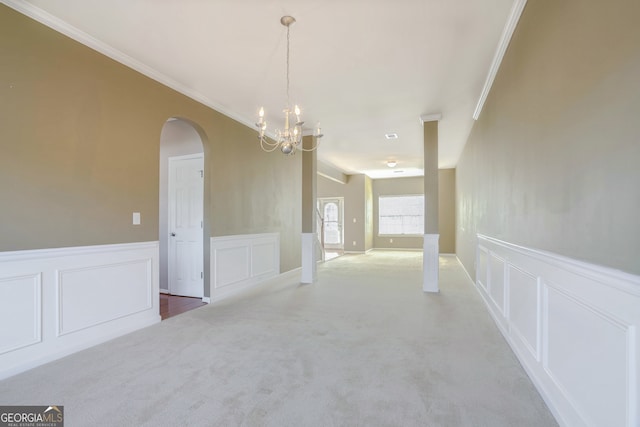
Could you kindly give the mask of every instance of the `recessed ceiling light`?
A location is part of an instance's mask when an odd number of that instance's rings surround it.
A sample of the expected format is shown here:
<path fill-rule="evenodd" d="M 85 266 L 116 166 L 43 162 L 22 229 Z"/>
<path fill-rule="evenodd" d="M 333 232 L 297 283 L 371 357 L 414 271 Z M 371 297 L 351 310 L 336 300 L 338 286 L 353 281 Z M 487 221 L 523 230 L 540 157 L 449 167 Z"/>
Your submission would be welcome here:
<path fill-rule="evenodd" d="M 394 160 L 391 160 L 387 161 L 387 166 L 391 168 L 394 168 L 397 164 L 398 163 Z"/>
<path fill-rule="evenodd" d="M 395 133 L 387 133 L 386 135 L 385 133 L 385 138 L 389 140 L 396 139 L 398 139 L 398 135 Z"/>

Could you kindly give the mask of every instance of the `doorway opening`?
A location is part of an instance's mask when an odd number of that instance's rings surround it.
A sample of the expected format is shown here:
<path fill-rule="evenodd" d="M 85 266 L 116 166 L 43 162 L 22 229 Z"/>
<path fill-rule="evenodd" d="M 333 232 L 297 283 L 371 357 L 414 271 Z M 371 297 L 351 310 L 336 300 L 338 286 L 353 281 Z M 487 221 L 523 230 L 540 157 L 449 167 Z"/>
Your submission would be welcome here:
<path fill-rule="evenodd" d="M 344 232 L 343 221 L 344 213 L 343 211 L 344 199 L 340 197 L 335 197 L 331 198 L 318 198 L 318 207 L 323 219 L 322 242 L 323 240 L 325 255 L 325 261 L 344 254 Z"/>
<path fill-rule="evenodd" d="M 160 155 L 159 233 L 160 249 L 160 291 L 162 295 L 160 299 L 161 316 L 163 319 L 200 306 L 204 304 L 204 163 L 203 140 L 193 124 L 185 120 L 171 118 L 165 124 L 161 132 Z"/>
<path fill-rule="evenodd" d="M 160 294 L 160 312 L 161 320 L 166 320 L 166 319 L 200 307 L 207 304 L 200 299 L 196 298 L 179 296 L 162 293 L 164 294 Z"/>

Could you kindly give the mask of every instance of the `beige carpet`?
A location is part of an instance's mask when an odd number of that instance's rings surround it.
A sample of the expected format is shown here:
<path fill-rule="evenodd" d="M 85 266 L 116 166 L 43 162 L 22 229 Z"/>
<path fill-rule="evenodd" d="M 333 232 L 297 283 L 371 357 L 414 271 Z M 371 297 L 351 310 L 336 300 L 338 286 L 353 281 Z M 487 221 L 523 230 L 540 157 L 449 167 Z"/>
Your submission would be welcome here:
<path fill-rule="evenodd" d="M 260 288 L 216 304 L 188 312 L 141 331 L 120 338 L 0 382 L 0 404 L 65 405 L 66 426 L 485 426 L 557 426 L 542 400 L 490 318 L 480 298 L 455 258 L 440 258 L 441 294 L 424 294 L 421 289 L 421 252 L 373 252 L 366 255 L 347 255 L 320 265 L 318 283 L 304 286 L 291 281 Z"/>

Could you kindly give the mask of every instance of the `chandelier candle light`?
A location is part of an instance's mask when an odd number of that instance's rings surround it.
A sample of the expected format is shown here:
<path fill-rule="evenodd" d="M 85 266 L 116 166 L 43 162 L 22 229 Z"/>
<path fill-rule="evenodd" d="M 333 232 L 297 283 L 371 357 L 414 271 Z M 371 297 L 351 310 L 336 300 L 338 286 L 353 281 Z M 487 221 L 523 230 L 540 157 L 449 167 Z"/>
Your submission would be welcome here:
<path fill-rule="evenodd" d="M 260 107 L 258 121 L 256 124 L 259 130 L 260 147 L 267 152 L 271 152 L 279 148 L 284 155 L 293 155 L 297 150 L 310 151 L 317 149 L 318 143 L 313 147 L 308 149 L 302 147 L 302 125 L 304 124 L 300 116 L 301 112 L 298 105 L 294 105 L 293 111 L 290 106 L 289 85 L 289 39 L 290 25 L 296 22 L 295 18 L 288 16 L 283 16 L 280 21 L 282 25 L 287 27 L 286 69 L 286 91 L 287 103 L 284 110 L 285 120 L 284 129 L 276 129 L 275 134 L 275 140 L 273 143 L 264 135 L 268 124 L 264 118 L 264 108 Z M 315 133 L 316 141 L 323 136 L 319 124 Z M 291 125 L 290 120 L 295 116 L 295 124 Z"/>

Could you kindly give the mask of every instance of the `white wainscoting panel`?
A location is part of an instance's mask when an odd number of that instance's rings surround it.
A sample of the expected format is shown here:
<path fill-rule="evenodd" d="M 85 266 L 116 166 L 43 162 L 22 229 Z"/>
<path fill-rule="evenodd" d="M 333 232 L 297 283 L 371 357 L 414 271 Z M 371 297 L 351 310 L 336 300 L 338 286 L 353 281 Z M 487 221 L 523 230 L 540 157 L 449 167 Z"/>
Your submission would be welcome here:
<path fill-rule="evenodd" d="M 539 363 L 541 356 L 540 348 L 541 330 L 540 286 L 536 277 L 510 264 L 508 271 L 509 282 L 509 299 L 508 303 L 509 309 L 510 331 L 514 338 L 517 345 L 523 345 L 522 349 L 528 351 L 535 360 Z"/>
<path fill-rule="evenodd" d="M 0 252 L 0 379 L 4 378 L 91 346 L 155 323 L 159 321 L 158 242 L 138 243 L 6 252 Z"/>
<path fill-rule="evenodd" d="M 102 323 L 152 308 L 153 282 L 152 265 L 151 258 L 122 263 L 103 265 L 86 268 L 62 270 L 58 271 L 59 315 L 59 335 L 67 334 Z"/>
<path fill-rule="evenodd" d="M 14 351 L 41 341 L 41 275 L 37 273 L 32 275 L 9 277 L 0 277 L 0 354 Z"/>
<path fill-rule="evenodd" d="M 491 275 L 488 283 L 489 285 L 489 293 L 493 302 L 498 310 L 503 314 L 505 313 L 505 290 L 504 281 L 505 279 L 504 274 L 505 266 L 504 259 L 490 252 L 489 260 L 490 264 L 489 269 Z"/>
<path fill-rule="evenodd" d="M 252 276 L 273 275 L 279 274 L 279 245 L 275 239 L 266 239 L 256 242 L 252 247 Z"/>
<path fill-rule="evenodd" d="M 215 288 L 220 288 L 238 283 L 247 280 L 251 278 L 251 249 L 250 245 L 239 247 L 224 247 L 216 248 L 215 257 L 215 270 L 212 269 Z"/>
<path fill-rule="evenodd" d="M 487 272 L 487 264 L 488 255 L 487 250 L 483 247 L 479 247 L 477 254 L 477 266 L 476 271 L 477 283 L 486 291 L 488 291 L 487 285 L 488 281 Z"/>
<path fill-rule="evenodd" d="M 614 426 L 635 427 L 639 426 L 640 351 L 638 347 L 637 332 L 640 322 L 640 277 L 541 251 L 526 248 L 478 234 L 476 285 L 496 323 L 525 368 L 561 426 Z"/>
<path fill-rule="evenodd" d="M 211 300 L 216 301 L 229 296 L 247 288 L 255 285 L 269 278 L 278 276 L 280 272 L 280 241 L 278 233 L 266 233 L 262 234 L 241 235 L 217 237 L 211 237 L 210 251 L 211 285 Z"/>

